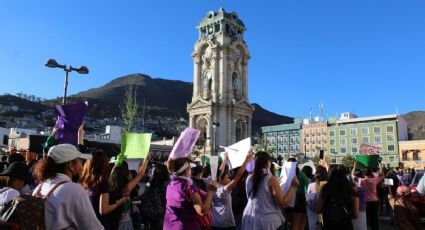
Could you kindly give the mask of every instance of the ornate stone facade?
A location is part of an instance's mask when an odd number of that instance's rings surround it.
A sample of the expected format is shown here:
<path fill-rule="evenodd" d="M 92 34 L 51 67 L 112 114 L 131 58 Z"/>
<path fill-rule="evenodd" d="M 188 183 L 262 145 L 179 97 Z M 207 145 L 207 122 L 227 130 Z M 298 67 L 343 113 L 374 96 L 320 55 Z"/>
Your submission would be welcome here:
<path fill-rule="evenodd" d="M 248 95 L 248 61 L 250 57 L 247 46 L 243 38 L 243 34 L 246 29 L 243 23 L 235 12 L 229 13 L 225 12 L 221 7 L 218 12 L 208 12 L 207 17 L 201 20 L 197 28 L 199 31 L 199 37 L 194 47 L 194 51 L 192 55 L 194 62 L 194 74 L 192 102 L 188 105 L 187 110 L 189 114 L 189 127 L 201 129 L 203 137 L 207 138 L 207 149 L 210 150 L 212 146 L 229 145 L 250 136 L 251 132 L 251 121 L 254 108 L 249 102 Z"/>

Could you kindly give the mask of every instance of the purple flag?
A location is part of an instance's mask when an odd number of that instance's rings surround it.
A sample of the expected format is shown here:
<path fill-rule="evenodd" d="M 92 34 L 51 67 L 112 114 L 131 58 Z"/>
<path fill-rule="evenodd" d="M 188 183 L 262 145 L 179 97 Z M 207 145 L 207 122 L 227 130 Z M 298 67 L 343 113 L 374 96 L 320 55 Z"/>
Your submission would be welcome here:
<path fill-rule="evenodd" d="M 192 152 L 199 136 L 200 135 L 200 131 L 196 129 L 190 128 L 186 128 L 181 134 L 174 146 L 170 154 L 169 159 L 174 159 L 182 157 L 189 157 Z"/>
<path fill-rule="evenodd" d="M 69 143 L 67 144 L 78 145 L 78 130 L 82 123 L 87 109 L 87 102 L 79 102 L 81 103 L 62 105 L 55 105 L 55 111 L 58 117 L 56 123 L 55 127 L 59 129 L 56 135 L 56 139 L 58 140 L 60 144 Z"/>

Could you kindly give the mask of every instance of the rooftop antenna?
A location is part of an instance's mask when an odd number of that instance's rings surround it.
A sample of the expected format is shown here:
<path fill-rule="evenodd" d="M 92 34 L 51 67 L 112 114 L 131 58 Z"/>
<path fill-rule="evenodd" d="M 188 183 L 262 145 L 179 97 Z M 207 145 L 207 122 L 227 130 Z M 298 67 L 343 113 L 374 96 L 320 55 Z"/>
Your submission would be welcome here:
<path fill-rule="evenodd" d="M 310 121 L 312 121 L 312 108 L 310 108 L 310 113 L 309 111 L 310 117 Z"/>
<path fill-rule="evenodd" d="M 324 105 L 322 101 L 319 105 L 320 115 L 323 119 L 324 111 Z"/>
<path fill-rule="evenodd" d="M 398 116 L 399 114 L 398 107 L 397 106 L 395 107 L 396 113 Z"/>

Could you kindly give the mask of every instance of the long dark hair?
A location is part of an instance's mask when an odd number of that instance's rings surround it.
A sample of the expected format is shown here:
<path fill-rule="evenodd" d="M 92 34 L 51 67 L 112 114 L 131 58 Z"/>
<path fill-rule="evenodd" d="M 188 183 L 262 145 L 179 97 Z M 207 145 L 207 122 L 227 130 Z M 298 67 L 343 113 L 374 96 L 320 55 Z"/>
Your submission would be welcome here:
<path fill-rule="evenodd" d="M 84 165 L 83 175 L 82 176 L 80 180 L 81 185 L 86 189 L 95 190 L 97 190 L 98 186 L 103 182 L 108 180 L 108 173 L 109 169 L 108 160 L 107 158 L 106 153 L 101 150 L 99 150 L 92 153 L 93 158 L 91 160 L 87 160 Z"/>
<path fill-rule="evenodd" d="M 150 180 L 150 188 L 155 189 L 160 189 L 164 188 L 165 184 L 168 183 L 169 177 L 168 171 L 166 166 L 162 164 L 158 164 L 154 166 L 153 171 L 152 177 Z"/>
<path fill-rule="evenodd" d="M 354 190 L 350 182 L 347 177 L 348 169 L 341 165 L 339 165 L 332 168 L 327 182 L 324 186 L 321 192 L 324 198 L 325 204 L 331 200 L 331 198 L 341 198 L 344 202 L 351 210 L 352 204 L 352 198 L 355 194 Z"/>
<path fill-rule="evenodd" d="M 253 180 L 253 184 L 250 193 L 252 193 L 253 197 L 255 197 L 257 193 L 261 180 L 265 175 L 263 169 L 267 167 L 268 164 L 271 159 L 270 155 L 266 152 L 264 152 L 260 151 L 255 154 L 255 167 L 253 177 L 252 175 Z"/>

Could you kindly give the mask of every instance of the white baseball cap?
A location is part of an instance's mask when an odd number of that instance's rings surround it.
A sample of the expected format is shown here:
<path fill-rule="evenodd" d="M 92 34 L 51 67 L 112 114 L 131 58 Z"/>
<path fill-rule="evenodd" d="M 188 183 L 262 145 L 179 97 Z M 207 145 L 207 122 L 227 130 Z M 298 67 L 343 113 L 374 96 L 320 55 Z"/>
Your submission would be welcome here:
<path fill-rule="evenodd" d="M 92 155 L 90 154 L 84 154 L 77 150 L 77 149 L 74 145 L 68 144 L 60 144 L 54 146 L 49 149 L 48 153 L 48 157 L 50 157 L 56 162 L 54 163 L 60 164 L 68 162 L 78 158 L 85 159 L 92 159 Z"/>

